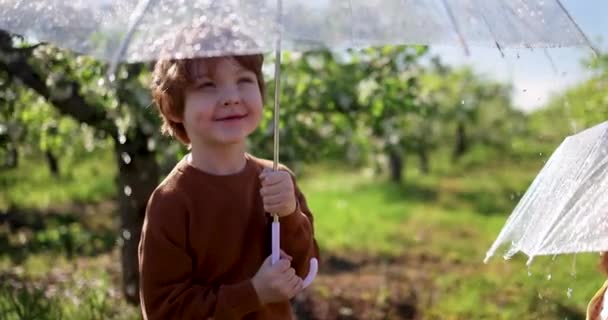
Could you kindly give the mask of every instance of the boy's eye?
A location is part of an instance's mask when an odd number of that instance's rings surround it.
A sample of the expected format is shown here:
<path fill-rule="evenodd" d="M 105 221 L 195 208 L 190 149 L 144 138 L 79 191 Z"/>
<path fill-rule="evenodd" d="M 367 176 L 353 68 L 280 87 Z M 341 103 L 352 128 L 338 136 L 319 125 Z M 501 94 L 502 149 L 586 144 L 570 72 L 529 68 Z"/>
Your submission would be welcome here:
<path fill-rule="evenodd" d="M 255 81 L 250 77 L 242 77 L 240 78 L 239 78 L 238 82 L 241 83 L 252 83 Z"/>
<path fill-rule="evenodd" d="M 200 89 L 210 88 L 214 88 L 215 86 L 216 85 L 212 82 L 210 81 L 206 81 L 201 83 L 196 87 Z"/>

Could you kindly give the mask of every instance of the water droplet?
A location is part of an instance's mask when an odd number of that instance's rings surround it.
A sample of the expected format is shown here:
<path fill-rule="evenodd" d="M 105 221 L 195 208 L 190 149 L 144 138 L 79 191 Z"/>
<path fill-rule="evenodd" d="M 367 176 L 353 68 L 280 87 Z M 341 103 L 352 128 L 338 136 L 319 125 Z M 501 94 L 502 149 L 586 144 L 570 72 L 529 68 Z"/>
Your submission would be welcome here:
<path fill-rule="evenodd" d="M 156 140 L 153 139 L 153 138 L 149 138 L 151 139 L 148 139 L 147 144 L 147 149 L 150 151 L 154 151 L 156 148 Z"/>
<path fill-rule="evenodd" d="M 465 103 L 465 101 L 463 100 L 461 100 L 461 105 L 464 105 Z"/>
<path fill-rule="evenodd" d="M 547 280 L 551 280 L 552 279 L 552 275 L 550 274 L 547 275 Z"/>
<path fill-rule="evenodd" d="M 568 288 L 567 291 L 567 296 L 569 300 L 572 296 L 573 289 L 572 288 Z"/>
<path fill-rule="evenodd" d="M 127 229 L 123 230 L 122 235 L 125 240 L 130 240 L 131 236 L 131 233 L 127 230 L 125 230 Z"/>
<path fill-rule="evenodd" d="M 112 75 L 109 75 L 108 79 L 110 83 L 115 82 L 116 78 L 115 74 L 110 74 Z"/>
<path fill-rule="evenodd" d="M 538 293 L 538 297 L 541 301 L 542 300 L 544 299 L 542 294 L 539 292 Z"/>
<path fill-rule="evenodd" d="M 103 87 L 105 83 L 105 79 L 101 78 L 98 80 L 98 86 L 102 87 L 102 85 Z"/>
<path fill-rule="evenodd" d="M 124 188 L 124 193 L 126 196 L 130 196 L 132 194 L 132 190 L 130 186 L 126 185 Z"/>
<path fill-rule="evenodd" d="M 120 134 L 119 138 L 118 139 L 120 144 L 124 144 L 126 141 L 126 136 L 124 134 Z"/>
<path fill-rule="evenodd" d="M 129 154 L 125 152 L 124 151 L 121 155 L 122 159 L 125 164 L 129 164 L 131 162 L 131 158 Z"/>
<path fill-rule="evenodd" d="M 539 156 L 542 156 L 544 154 L 541 152 L 539 152 Z"/>

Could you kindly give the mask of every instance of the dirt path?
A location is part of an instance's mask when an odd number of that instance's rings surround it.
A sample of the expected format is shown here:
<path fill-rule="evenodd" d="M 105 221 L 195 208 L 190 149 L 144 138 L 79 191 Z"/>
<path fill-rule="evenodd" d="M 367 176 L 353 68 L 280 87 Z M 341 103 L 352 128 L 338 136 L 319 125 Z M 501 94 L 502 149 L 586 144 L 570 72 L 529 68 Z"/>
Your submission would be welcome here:
<path fill-rule="evenodd" d="M 422 310 L 433 305 L 437 297 L 437 291 L 433 280 L 435 275 L 441 272 L 446 272 L 459 266 L 425 254 L 410 254 L 398 257 L 366 257 L 362 255 L 350 255 L 346 257 L 330 256 L 323 261 L 321 267 L 322 272 L 315 281 L 314 285 L 298 296 L 294 303 L 296 312 L 299 320 L 343 319 L 422 319 Z"/>

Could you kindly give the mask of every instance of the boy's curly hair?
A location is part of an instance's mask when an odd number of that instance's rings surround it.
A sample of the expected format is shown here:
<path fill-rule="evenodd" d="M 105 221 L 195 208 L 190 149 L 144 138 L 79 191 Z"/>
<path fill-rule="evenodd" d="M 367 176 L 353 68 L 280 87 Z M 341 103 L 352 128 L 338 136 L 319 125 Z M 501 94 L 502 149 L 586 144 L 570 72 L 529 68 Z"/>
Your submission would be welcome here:
<path fill-rule="evenodd" d="M 182 123 L 172 121 L 170 116 L 181 118 L 184 112 L 185 90 L 194 84 L 197 79 L 198 65 L 204 61 L 213 64 L 220 58 L 201 58 L 197 56 L 200 51 L 221 53 L 230 52 L 243 52 L 245 48 L 257 48 L 255 42 L 237 28 L 223 26 L 218 24 L 208 25 L 201 24 L 178 29 L 157 40 L 150 49 L 162 52 L 161 57 L 155 64 L 151 88 L 153 99 L 162 119 L 161 133 L 175 137 L 184 144 L 189 144 L 190 140 Z M 224 55 L 233 59 L 244 68 L 255 73 L 263 100 L 265 95 L 265 85 L 262 72 L 263 54 L 252 54 L 238 55 Z"/>

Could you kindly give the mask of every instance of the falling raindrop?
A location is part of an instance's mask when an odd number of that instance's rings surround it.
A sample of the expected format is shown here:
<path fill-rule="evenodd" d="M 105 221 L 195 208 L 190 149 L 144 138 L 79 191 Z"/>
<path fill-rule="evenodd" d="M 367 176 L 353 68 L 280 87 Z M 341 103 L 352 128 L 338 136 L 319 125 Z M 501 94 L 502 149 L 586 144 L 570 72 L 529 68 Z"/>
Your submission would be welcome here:
<path fill-rule="evenodd" d="M 124 134 L 120 134 L 118 139 L 120 144 L 122 144 L 126 143 L 126 136 Z"/>
<path fill-rule="evenodd" d="M 541 152 L 540 151 L 539 156 L 542 156 L 544 154 Z"/>
<path fill-rule="evenodd" d="M 105 79 L 104 78 L 100 78 L 98 81 L 98 86 L 103 87 L 105 83 Z"/>
<path fill-rule="evenodd" d="M 121 155 L 122 159 L 125 164 L 130 164 L 131 160 L 131 158 L 129 154 L 125 152 L 124 151 Z"/>
<path fill-rule="evenodd" d="M 126 196 L 130 196 L 132 194 L 132 190 L 130 186 L 126 185 L 124 188 L 124 193 Z"/>
<path fill-rule="evenodd" d="M 547 280 L 551 280 L 552 279 L 552 275 L 549 273 L 547 276 Z"/>
<path fill-rule="evenodd" d="M 130 240 L 131 238 L 131 234 L 128 230 L 124 229 L 126 230 L 123 230 L 122 235 L 125 240 Z"/>
<path fill-rule="evenodd" d="M 463 100 L 461 100 L 461 105 L 464 105 L 465 103 L 465 101 Z"/>
<path fill-rule="evenodd" d="M 538 293 L 538 297 L 541 301 L 542 300 L 544 299 L 542 294 L 539 292 Z"/>
<path fill-rule="evenodd" d="M 569 300 L 572 296 L 573 289 L 572 288 L 568 288 L 567 291 L 567 296 Z"/>

